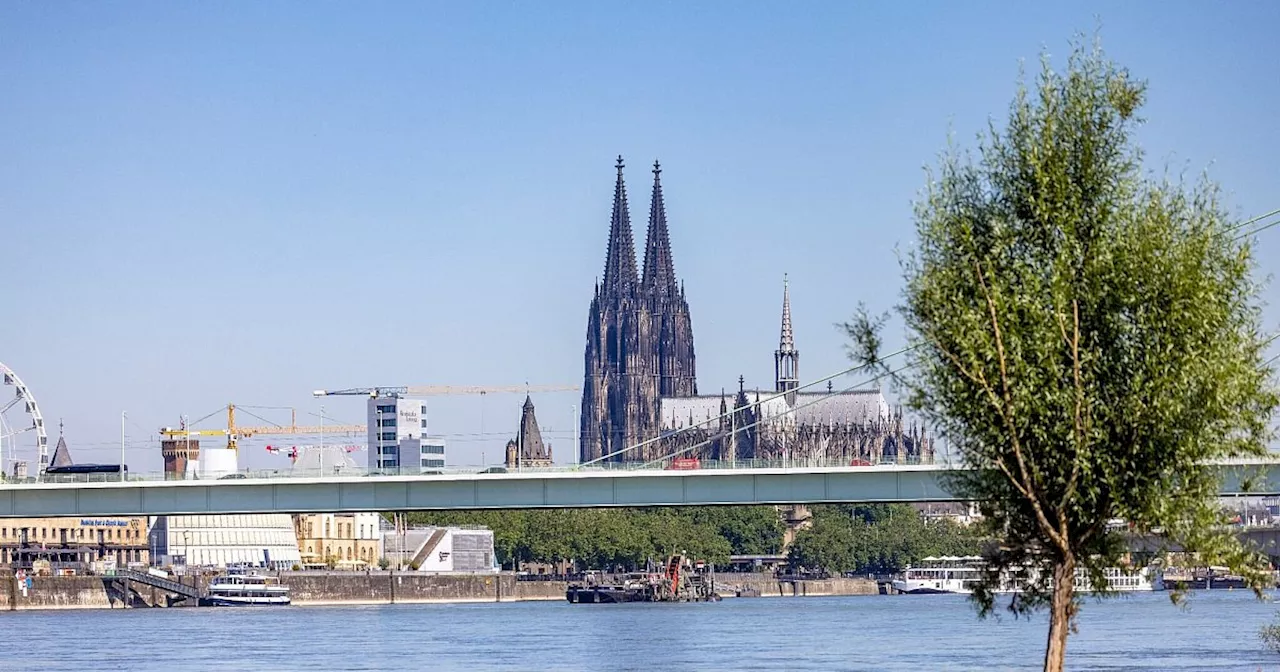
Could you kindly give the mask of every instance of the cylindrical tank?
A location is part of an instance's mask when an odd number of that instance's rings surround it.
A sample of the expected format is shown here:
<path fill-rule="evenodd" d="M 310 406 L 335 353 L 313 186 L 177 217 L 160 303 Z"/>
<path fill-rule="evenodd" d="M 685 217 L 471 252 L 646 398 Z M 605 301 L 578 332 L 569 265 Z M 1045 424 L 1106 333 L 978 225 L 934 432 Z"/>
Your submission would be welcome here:
<path fill-rule="evenodd" d="M 203 480 L 209 480 L 216 479 L 229 474 L 234 473 L 238 470 L 236 451 L 229 448 L 206 448 L 201 451 L 199 463 L 199 477 Z"/>

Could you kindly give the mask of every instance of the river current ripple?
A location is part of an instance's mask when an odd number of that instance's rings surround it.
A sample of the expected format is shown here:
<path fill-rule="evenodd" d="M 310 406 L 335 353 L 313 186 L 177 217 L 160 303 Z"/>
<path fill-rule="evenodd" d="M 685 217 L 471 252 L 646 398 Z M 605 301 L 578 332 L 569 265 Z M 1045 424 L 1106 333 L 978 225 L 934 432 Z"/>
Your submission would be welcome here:
<path fill-rule="evenodd" d="M 1046 631 L 1046 618 L 979 620 L 964 597 L 939 595 L 733 599 L 707 604 L 570 605 L 564 602 L 546 602 L 241 609 L 153 609 L 0 613 L 0 625 L 8 645 L 0 656 L 0 670 L 292 670 L 887 670 L 1038 670 Z M 1141 594 L 1084 603 L 1078 634 L 1068 644 L 1069 670 L 1280 670 L 1280 655 L 1268 652 L 1257 638 L 1258 627 L 1273 621 L 1280 605 L 1258 601 L 1248 592 L 1203 591 L 1191 595 L 1188 607 L 1174 607 L 1164 593 Z"/>

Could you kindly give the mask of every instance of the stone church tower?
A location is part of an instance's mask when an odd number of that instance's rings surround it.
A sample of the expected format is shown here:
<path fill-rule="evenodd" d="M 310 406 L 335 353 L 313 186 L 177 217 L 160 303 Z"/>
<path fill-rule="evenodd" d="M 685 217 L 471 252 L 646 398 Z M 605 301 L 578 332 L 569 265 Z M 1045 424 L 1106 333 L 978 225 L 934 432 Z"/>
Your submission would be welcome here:
<path fill-rule="evenodd" d="M 642 460 L 660 454 L 656 444 L 634 451 L 622 451 L 658 434 L 660 398 L 696 395 L 695 360 L 689 308 L 675 275 L 660 179 L 661 168 L 656 161 L 642 277 L 638 277 L 635 250 L 623 174 L 624 163 L 619 156 L 603 281 L 596 284 L 588 319 L 582 404 L 580 462 L 603 458 L 614 461 Z"/>

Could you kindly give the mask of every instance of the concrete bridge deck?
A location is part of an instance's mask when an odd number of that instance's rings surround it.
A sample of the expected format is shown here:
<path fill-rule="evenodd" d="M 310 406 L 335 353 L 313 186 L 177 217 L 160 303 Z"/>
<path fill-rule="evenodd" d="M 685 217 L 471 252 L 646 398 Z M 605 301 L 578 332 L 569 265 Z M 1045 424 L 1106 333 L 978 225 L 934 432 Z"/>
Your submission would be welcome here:
<path fill-rule="evenodd" d="M 557 468 L 509 473 L 457 473 L 398 476 L 251 477 L 209 481 L 128 480 L 124 482 L 32 483 L 0 484 L 0 517 L 340 512 L 450 509 L 498 509 L 697 505 L 830 503 L 942 502 L 958 499 L 945 488 L 946 465 L 883 465 L 851 467 L 805 466 L 687 470 Z M 1222 495 L 1280 495 L 1280 455 L 1276 459 L 1242 460 L 1214 465 L 1223 471 Z"/>

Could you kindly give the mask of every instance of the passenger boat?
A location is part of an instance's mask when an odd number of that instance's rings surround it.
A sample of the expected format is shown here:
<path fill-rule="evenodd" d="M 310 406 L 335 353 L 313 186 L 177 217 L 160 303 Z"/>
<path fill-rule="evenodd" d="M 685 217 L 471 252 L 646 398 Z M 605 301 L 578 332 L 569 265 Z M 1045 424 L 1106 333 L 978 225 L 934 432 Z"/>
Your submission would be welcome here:
<path fill-rule="evenodd" d="M 214 578 L 209 586 L 207 595 L 200 599 L 200 606 L 285 606 L 291 603 L 288 586 L 282 585 L 276 578 L 253 574 L 231 574 Z"/>
<path fill-rule="evenodd" d="M 956 557 L 927 557 L 917 566 L 908 567 L 900 578 L 892 582 L 893 591 L 902 594 L 971 594 L 980 580 L 984 560 L 980 557 L 974 556 Z M 1151 568 L 1143 568 L 1135 572 L 1113 567 L 1104 569 L 1109 591 L 1122 592 L 1150 591 L 1158 589 L 1160 581 Z M 1075 589 L 1080 592 L 1096 592 L 1089 576 L 1083 569 L 1076 571 L 1074 579 Z M 1005 580 L 995 592 L 1002 593 L 1012 593 L 1018 590 L 1017 582 Z"/>

